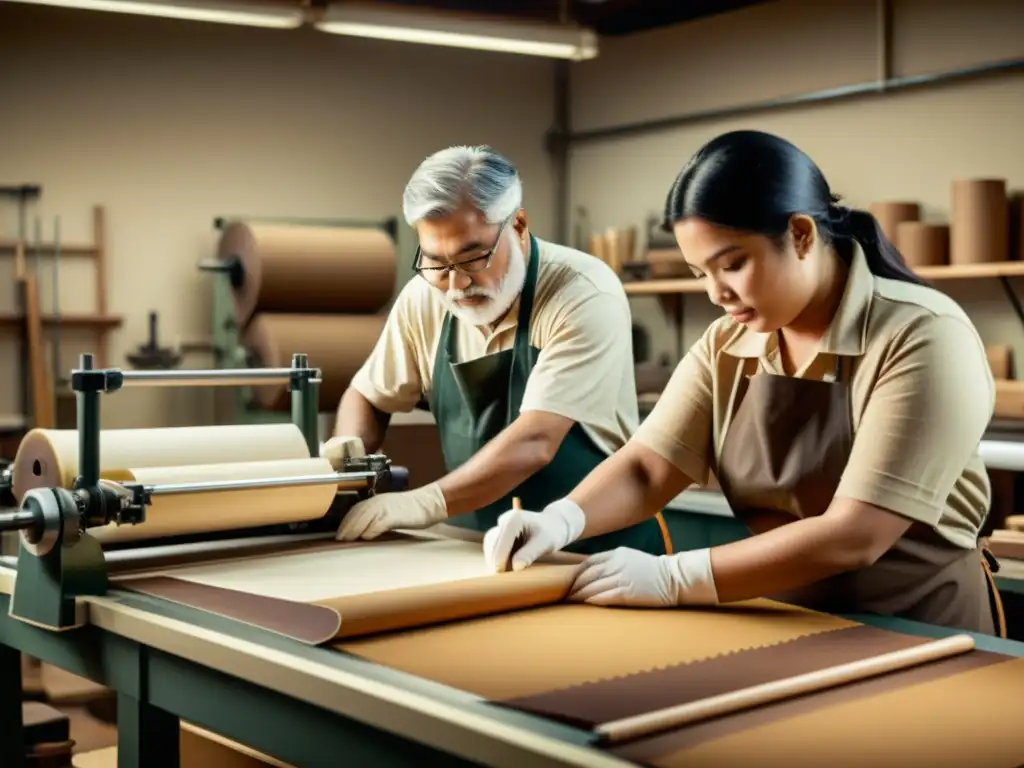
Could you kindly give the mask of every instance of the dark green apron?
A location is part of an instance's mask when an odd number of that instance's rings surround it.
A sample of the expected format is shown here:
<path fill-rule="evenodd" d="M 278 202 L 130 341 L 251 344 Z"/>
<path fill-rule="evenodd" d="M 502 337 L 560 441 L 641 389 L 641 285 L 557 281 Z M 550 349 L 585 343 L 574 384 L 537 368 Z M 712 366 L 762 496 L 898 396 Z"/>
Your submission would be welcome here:
<path fill-rule="evenodd" d="M 539 264 L 537 241 L 531 236 L 530 256 L 518 311 L 514 348 L 465 362 L 457 362 L 456 319 L 450 311 L 445 315 L 436 351 L 429 405 L 437 425 L 447 471 L 452 472 L 467 461 L 518 417 L 527 382 L 540 351 L 530 345 L 529 328 Z M 524 509 L 540 511 L 548 504 L 566 496 L 606 457 L 577 422 L 566 435 L 552 461 L 505 497 L 477 511 L 448 519 L 447 523 L 483 532 L 493 527 L 501 513 L 511 509 L 513 496 L 518 496 Z M 565 550 L 586 555 L 623 546 L 654 554 L 665 554 L 667 550 L 660 515 L 638 525 L 571 544 Z"/>

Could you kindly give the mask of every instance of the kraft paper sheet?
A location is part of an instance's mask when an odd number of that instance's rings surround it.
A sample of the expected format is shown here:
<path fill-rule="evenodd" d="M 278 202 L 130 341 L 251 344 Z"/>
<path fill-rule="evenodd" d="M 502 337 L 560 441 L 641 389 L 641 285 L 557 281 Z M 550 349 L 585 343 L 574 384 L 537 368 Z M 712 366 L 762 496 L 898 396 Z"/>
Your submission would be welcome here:
<path fill-rule="evenodd" d="M 168 467 L 210 464 L 308 459 L 309 451 L 300 430 L 293 424 L 256 425 L 100 430 L 101 477 L 135 467 Z M 79 471 L 78 430 L 33 429 L 21 440 L 12 469 L 13 492 L 19 503 L 27 490 L 39 487 L 57 487 L 70 488 Z"/>
<path fill-rule="evenodd" d="M 936 768 L 1002 768 L 1024 764 L 1024 742 L 1020 729 L 1020 693 L 1024 686 L 1024 660 L 976 651 L 938 664 L 948 667 L 941 675 L 927 665 L 737 715 L 745 721 L 732 732 L 690 747 L 673 747 L 678 734 L 653 737 L 612 749 L 613 753 L 625 759 L 660 768 L 715 768 L 726 765 L 786 766 L 790 768 L 847 767 L 903 765 Z"/>
<path fill-rule="evenodd" d="M 543 563 L 521 572 L 488 573 L 479 543 L 397 536 L 389 540 L 316 547 L 304 551 L 148 571 L 119 577 L 118 586 L 155 595 L 233 618 L 315 644 L 339 638 L 354 637 L 560 602 L 568 595 L 576 570 L 575 564 Z"/>
<path fill-rule="evenodd" d="M 319 410 L 334 411 L 352 378 L 372 352 L 385 325 L 387 315 L 289 314 L 262 312 L 254 317 L 243 337 L 243 344 L 254 356 L 256 367 L 290 367 L 293 353 L 308 354 L 309 366 L 321 368 L 322 378 L 319 391 Z M 291 397 L 287 384 L 253 386 L 252 390 L 255 401 L 263 410 L 290 411 Z"/>
<path fill-rule="evenodd" d="M 234 291 L 236 317 L 239 328 L 245 328 L 256 312 L 349 313 L 377 313 L 385 307 L 394 292 L 397 264 L 397 255 L 394 242 L 382 229 L 232 222 L 223 230 L 218 246 L 218 258 L 223 259 L 238 257 L 244 270 L 244 280 Z"/>
<path fill-rule="evenodd" d="M 102 543 L 117 543 L 191 534 L 211 533 L 253 527 L 305 522 L 323 517 L 331 507 L 338 489 L 338 483 L 326 484 L 246 489 L 154 496 L 146 511 L 146 520 L 136 525 L 110 525 L 89 529 L 90 535 Z M 334 474 L 334 469 L 327 459 L 308 458 L 273 461 L 143 468 L 104 472 L 104 478 L 119 482 L 137 482 L 148 485 L 230 481 Z"/>
<path fill-rule="evenodd" d="M 577 604 L 563 604 L 463 621 L 456 624 L 410 630 L 403 633 L 344 642 L 336 647 L 380 664 L 420 676 L 497 701 L 534 695 L 591 681 L 642 672 L 704 659 L 712 656 L 856 625 L 848 620 L 766 600 L 705 609 L 675 609 L 661 610 L 609 608 Z"/>

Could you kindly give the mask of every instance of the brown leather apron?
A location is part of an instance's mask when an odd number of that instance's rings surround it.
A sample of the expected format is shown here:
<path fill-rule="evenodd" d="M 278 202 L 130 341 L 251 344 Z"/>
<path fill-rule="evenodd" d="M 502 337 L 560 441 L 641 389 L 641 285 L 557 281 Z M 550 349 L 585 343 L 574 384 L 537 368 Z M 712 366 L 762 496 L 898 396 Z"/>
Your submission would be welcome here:
<path fill-rule="evenodd" d="M 835 381 L 806 379 L 760 372 L 758 359 L 747 360 L 738 374 L 741 378 L 714 471 L 737 519 L 756 534 L 799 519 L 823 514 L 828 508 L 839 485 L 853 446 L 852 408 L 849 389 L 843 377 L 843 358 L 837 356 Z M 838 575 L 774 598 L 829 613 L 868 613 L 905 618 L 970 631 L 995 634 L 1006 637 L 1002 606 L 983 549 L 965 550 L 945 541 L 929 527 L 916 523 L 877 563 L 857 571 Z M 755 365 L 753 377 L 746 371 Z"/>

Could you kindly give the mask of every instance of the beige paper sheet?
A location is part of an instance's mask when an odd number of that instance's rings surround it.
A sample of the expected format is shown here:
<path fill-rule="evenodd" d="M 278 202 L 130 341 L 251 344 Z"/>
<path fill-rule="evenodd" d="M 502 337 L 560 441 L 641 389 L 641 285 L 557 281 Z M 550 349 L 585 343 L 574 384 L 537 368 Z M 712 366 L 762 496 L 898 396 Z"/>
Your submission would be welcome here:
<path fill-rule="evenodd" d="M 830 707 L 821 707 L 808 714 L 770 723 L 655 759 L 650 763 L 661 768 L 694 768 L 752 764 L 751 755 L 757 755 L 756 765 L 784 765 L 790 768 L 884 766 L 895 765 L 937 768 L 1002 768 L 1024 764 L 1024 739 L 1021 735 L 1020 697 L 1024 686 L 1024 658 L 1014 660 Z"/>
<path fill-rule="evenodd" d="M 234 292 L 236 315 L 239 327 L 243 329 L 257 312 L 346 313 L 376 313 L 383 309 L 394 292 L 397 263 L 395 242 L 381 229 L 233 222 L 224 229 L 218 247 L 218 258 L 239 257 L 244 269 L 244 282 Z"/>
<path fill-rule="evenodd" d="M 542 693 L 567 686 L 689 662 L 739 650 L 788 641 L 798 637 L 857 625 L 847 620 L 765 600 L 708 609 L 645 610 L 565 604 L 472 619 L 453 624 L 409 630 L 402 633 L 343 642 L 335 647 L 372 661 L 480 695 L 491 700 L 503 700 Z"/>
<path fill-rule="evenodd" d="M 341 619 L 337 637 L 353 637 L 560 602 L 567 596 L 577 568 L 575 564 L 541 563 L 525 571 L 494 574 L 487 571 L 480 544 L 464 541 L 409 538 L 396 541 L 381 541 L 302 552 L 289 552 L 206 564 L 134 572 L 119 578 L 119 583 L 130 589 L 132 580 L 163 576 L 186 582 L 259 596 L 315 605 L 335 611 Z"/>
<path fill-rule="evenodd" d="M 352 378 L 371 353 L 385 325 L 387 315 L 297 314 L 271 313 L 262 312 L 254 317 L 244 335 L 243 344 L 254 355 L 259 367 L 290 367 L 293 353 L 307 354 L 309 365 L 321 369 L 322 381 L 319 392 L 319 407 L 321 411 L 335 411 Z M 290 411 L 291 394 L 286 384 L 254 386 L 252 390 L 255 401 L 261 408 L 278 411 Z"/>
<path fill-rule="evenodd" d="M 102 430 L 100 434 L 101 477 L 134 467 L 164 467 L 309 458 L 309 452 L 301 432 L 295 424 L 287 424 Z M 14 461 L 12 476 L 13 492 L 19 503 L 26 490 L 39 487 L 70 487 L 79 471 L 78 430 L 33 429 L 22 439 Z"/>
<path fill-rule="evenodd" d="M 217 491 L 153 496 L 151 505 L 146 507 L 146 521 L 136 525 L 111 525 L 89 529 L 90 534 L 102 543 L 133 541 L 188 534 L 210 533 L 243 528 L 303 522 L 320 518 L 329 510 L 338 488 L 337 483 L 326 484 Z M 104 473 L 105 479 L 121 482 L 137 482 L 147 485 L 214 482 L 335 474 L 328 459 L 307 458 L 274 461 L 112 470 Z"/>

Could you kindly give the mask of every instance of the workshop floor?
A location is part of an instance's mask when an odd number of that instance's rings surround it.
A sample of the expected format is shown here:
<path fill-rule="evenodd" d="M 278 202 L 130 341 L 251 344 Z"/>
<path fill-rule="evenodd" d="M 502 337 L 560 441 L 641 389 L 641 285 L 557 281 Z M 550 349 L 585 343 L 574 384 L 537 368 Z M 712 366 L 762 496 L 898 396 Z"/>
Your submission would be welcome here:
<path fill-rule="evenodd" d="M 73 754 L 80 754 L 106 748 L 115 745 L 117 740 L 116 727 L 113 723 L 113 699 L 110 692 L 88 681 L 51 666 L 23 656 L 22 665 L 23 691 L 26 699 L 44 702 L 69 717 L 71 738 L 74 742 Z"/>
<path fill-rule="evenodd" d="M 22 662 L 23 692 L 26 700 L 43 702 L 69 717 L 72 742 L 72 768 L 117 768 L 116 700 L 111 692 L 100 686 L 51 666 L 23 657 Z M 182 728 L 181 765 L 190 768 L 291 768 L 280 761 L 191 726 Z"/>

